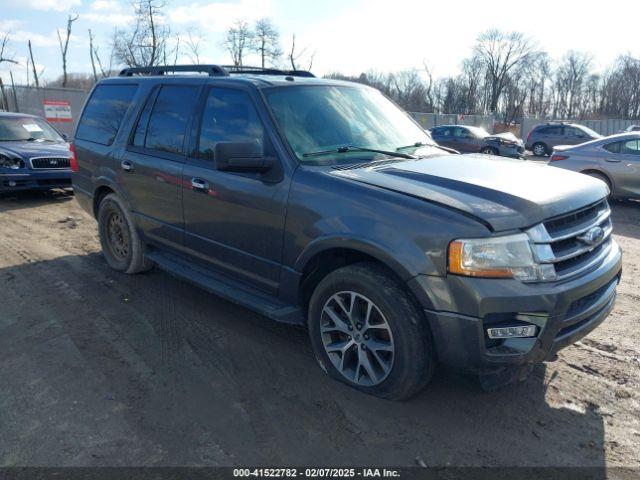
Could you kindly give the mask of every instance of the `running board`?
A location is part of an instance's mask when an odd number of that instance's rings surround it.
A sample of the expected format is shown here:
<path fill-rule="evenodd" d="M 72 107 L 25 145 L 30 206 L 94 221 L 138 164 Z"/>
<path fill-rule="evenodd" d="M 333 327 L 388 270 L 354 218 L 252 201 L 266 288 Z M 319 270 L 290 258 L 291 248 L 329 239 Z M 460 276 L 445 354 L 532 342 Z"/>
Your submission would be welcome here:
<path fill-rule="evenodd" d="M 155 263 L 160 268 L 170 274 L 185 280 L 199 287 L 224 299 L 247 308 L 274 320 L 285 323 L 301 325 L 306 322 L 300 308 L 283 303 L 265 293 L 212 271 L 201 267 L 175 255 L 157 250 L 146 251 L 146 257 Z"/>

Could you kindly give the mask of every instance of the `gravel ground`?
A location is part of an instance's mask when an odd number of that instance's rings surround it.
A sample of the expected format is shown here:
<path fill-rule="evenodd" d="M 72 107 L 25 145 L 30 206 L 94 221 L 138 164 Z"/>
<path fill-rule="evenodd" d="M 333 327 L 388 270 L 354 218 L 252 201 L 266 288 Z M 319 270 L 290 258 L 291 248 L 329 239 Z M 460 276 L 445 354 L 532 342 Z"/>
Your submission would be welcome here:
<path fill-rule="evenodd" d="M 611 317 L 591 335 L 560 353 L 558 361 L 537 367 L 526 382 L 488 393 L 481 390 L 476 379 L 440 369 L 428 390 L 408 402 L 394 403 L 363 395 L 329 379 L 315 364 L 303 329 L 276 324 L 158 271 L 131 277 L 111 271 L 102 259 L 94 220 L 83 212 L 72 197 L 60 194 L 25 194 L 0 200 L 0 465 L 74 466 L 243 465 L 251 464 L 445 466 L 640 466 L 640 204 L 614 203 L 615 236 L 624 251 L 624 271 L 617 304 Z"/>

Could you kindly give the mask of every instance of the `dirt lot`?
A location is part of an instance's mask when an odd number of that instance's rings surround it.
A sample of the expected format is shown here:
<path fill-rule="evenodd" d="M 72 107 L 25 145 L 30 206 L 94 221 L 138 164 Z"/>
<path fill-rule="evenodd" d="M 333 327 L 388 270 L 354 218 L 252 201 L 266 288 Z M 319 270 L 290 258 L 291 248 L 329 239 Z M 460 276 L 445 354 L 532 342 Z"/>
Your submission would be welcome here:
<path fill-rule="evenodd" d="M 426 465 L 639 466 L 640 458 L 640 204 L 614 204 L 615 235 L 624 250 L 624 272 L 617 307 L 607 322 L 584 340 L 560 353 L 559 361 L 536 368 L 527 382 L 490 393 L 483 392 L 475 379 L 441 369 L 429 389 L 411 401 L 397 404 L 365 396 L 327 378 L 316 365 L 303 330 L 276 324 L 160 272 L 128 277 L 109 270 L 101 256 L 94 220 L 81 211 L 72 196 L 28 194 L 0 200 L 0 465 L 92 466 L 107 465 L 202 465 L 269 464 L 324 465 L 329 464 Z"/>

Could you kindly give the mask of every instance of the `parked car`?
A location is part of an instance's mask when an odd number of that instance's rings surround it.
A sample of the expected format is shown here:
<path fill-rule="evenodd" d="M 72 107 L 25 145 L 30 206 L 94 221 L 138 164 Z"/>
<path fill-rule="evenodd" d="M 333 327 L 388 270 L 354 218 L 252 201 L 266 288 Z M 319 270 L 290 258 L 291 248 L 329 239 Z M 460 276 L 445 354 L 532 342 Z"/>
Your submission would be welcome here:
<path fill-rule="evenodd" d="M 78 161 L 72 178 L 79 204 L 96 218 L 104 257 L 113 270 L 131 274 L 147 270 L 154 264 L 209 291 L 279 321 L 306 326 L 317 360 L 328 375 L 363 391 L 387 398 L 407 398 L 426 386 L 438 362 L 479 374 L 487 387 L 525 377 L 535 363 L 553 359 L 557 351 L 589 333 L 607 317 L 612 308 L 621 271 L 621 251 L 612 236 L 606 187 L 600 180 L 543 165 L 505 160 L 486 155 L 451 155 L 434 144 L 418 124 L 375 89 L 353 83 L 314 78 L 309 73 L 199 65 L 126 69 L 118 77 L 101 80 L 89 96 L 74 137 Z M 209 75 L 179 75 L 189 69 Z"/>
<path fill-rule="evenodd" d="M 555 146 L 562 145 L 577 145 L 595 139 L 602 138 L 602 135 L 585 126 L 573 123 L 555 122 L 550 122 L 535 127 L 528 135 L 525 146 L 526 149 L 532 151 L 534 155 L 539 156 L 549 155 Z"/>
<path fill-rule="evenodd" d="M 624 132 L 635 132 L 640 131 L 640 125 L 631 125 L 625 129 Z"/>
<path fill-rule="evenodd" d="M 550 165 L 583 173 L 599 179 L 606 183 L 613 197 L 624 199 L 631 198 L 640 198 L 640 131 L 614 135 L 575 146 L 559 146 L 554 149 L 550 159 Z"/>
<path fill-rule="evenodd" d="M 0 112 L 0 193 L 32 189 L 47 190 L 57 188 L 71 188 L 71 168 L 72 155 L 69 144 L 53 127 L 40 117 L 19 113 Z"/>
<path fill-rule="evenodd" d="M 460 152 L 471 153 L 479 153 L 520 158 L 525 153 L 524 143 L 510 132 L 498 134 L 491 134 L 482 128 L 471 126 L 449 125 L 445 125 L 435 127 L 429 131 L 434 141 L 443 146 L 454 149 Z"/>

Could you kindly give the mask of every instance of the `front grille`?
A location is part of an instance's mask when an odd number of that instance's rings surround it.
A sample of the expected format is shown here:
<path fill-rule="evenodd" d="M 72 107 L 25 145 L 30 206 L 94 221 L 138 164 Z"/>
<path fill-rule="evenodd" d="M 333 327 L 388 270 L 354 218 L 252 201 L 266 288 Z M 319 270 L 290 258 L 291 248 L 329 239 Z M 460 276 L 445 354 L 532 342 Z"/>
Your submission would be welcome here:
<path fill-rule="evenodd" d="M 556 280 L 563 280 L 577 275 L 597 266 L 607 255 L 611 247 L 611 238 L 612 226 L 610 218 L 610 209 L 605 199 L 597 203 L 565 215 L 548 220 L 532 228 L 527 231 L 534 244 L 534 253 L 538 262 L 553 265 L 556 273 Z"/>
<path fill-rule="evenodd" d="M 30 158 L 31 165 L 33 169 L 66 169 L 70 168 L 70 162 L 69 158 L 65 157 L 40 157 L 36 158 Z"/>

